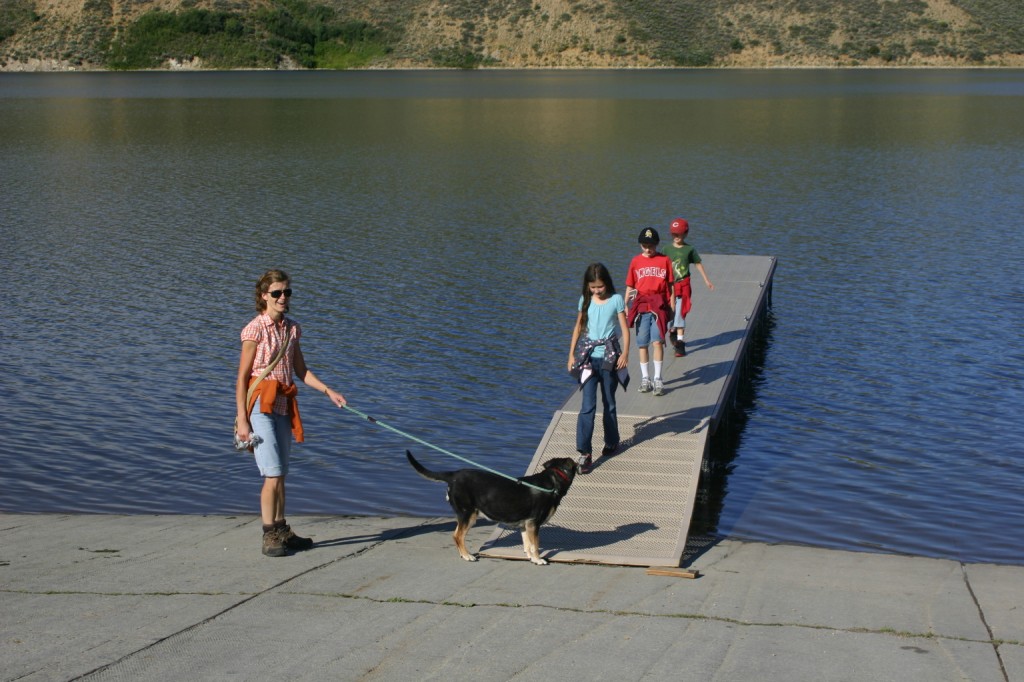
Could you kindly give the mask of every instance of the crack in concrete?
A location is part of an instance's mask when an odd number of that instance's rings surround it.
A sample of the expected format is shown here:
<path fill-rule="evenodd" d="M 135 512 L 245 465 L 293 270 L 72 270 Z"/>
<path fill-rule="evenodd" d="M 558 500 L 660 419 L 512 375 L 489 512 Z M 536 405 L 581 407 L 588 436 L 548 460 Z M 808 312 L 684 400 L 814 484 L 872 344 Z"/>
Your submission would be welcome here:
<path fill-rule="evenodd" d="M 960 565 L 964 582 L 970 596 L 976 607 L 980 619 L 989 637 L 989 641 L 992 645 L 1002 675 L 1005 682 L 1009 682 L 1009 676 L 1007 671 L 999 649 L 1001 643 L 1006 643 L 1011 644 L 1014 642 L 1000 642 L 995 639 L 992 630 L 987 621 L 984 610 L 978 599 L 970 582 L 966 564 L 961 561 Z"/>

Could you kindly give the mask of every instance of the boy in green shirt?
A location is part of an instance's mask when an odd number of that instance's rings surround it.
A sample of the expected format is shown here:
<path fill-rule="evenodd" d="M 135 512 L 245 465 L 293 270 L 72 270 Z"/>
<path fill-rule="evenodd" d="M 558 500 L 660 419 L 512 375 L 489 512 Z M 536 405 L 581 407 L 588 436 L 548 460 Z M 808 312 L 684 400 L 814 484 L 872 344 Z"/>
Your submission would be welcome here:
<path fill-rule="evenodd" d="M 691 308 L 691 300 L 690 265 L 693 264 L 702 277 L 708 289 L 713 291 L 714 287 L 707 276 L 698 253 L 693 246 L 684 242 L 689 230 L 688 221 L 682 218 L 677 218 L 670 224 L 670 230 L 673 240 L 672 244 L 663 248 L 662 253 L 670 258 L 673 268 L 675 285 L 675 318 L 669 336 L 675 348 L 675 357 L 681 357 L 685 355 L 684 335 L 685 331 L 685 318 Z"/>

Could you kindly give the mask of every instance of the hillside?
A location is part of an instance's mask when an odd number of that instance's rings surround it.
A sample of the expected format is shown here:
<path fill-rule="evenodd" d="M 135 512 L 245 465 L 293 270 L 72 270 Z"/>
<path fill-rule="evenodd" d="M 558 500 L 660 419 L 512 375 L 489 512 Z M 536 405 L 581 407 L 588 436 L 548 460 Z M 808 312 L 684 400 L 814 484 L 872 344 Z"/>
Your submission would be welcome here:
<path fill-rule="evenodd" d="M 0 0 L 0 70 L 39 70 L 167 68 L 414 68 L 431 67 L 560 68 L 701 66 L 724 67 L 877 66 L 1024 66 L 1024 1 L 1007 0 Z"/>

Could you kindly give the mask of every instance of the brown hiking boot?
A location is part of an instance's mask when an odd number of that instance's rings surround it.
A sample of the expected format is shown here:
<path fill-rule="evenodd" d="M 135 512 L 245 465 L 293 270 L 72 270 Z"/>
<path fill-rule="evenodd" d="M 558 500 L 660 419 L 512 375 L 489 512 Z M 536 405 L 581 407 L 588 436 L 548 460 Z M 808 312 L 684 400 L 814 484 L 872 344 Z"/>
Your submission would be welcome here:
<path fill-rule="evenodd" d="M 298 536 L 293 532 L 288 524 L 285 523 L 276 529 L 280 536 L 284 546 L 288 549 L 295 551 L 300 551 L 307 550 L 313 547 L 314 543 L 312 539 Z"/>
<path fill-rule="evenodd" d="M 278 557 L 285 556 L 286 552 L 285 545 L 280 532 L 276 527 L 272 529 L 265 531 L 263 535 L 262 552 L 265 556 L 274 557 Z"/>

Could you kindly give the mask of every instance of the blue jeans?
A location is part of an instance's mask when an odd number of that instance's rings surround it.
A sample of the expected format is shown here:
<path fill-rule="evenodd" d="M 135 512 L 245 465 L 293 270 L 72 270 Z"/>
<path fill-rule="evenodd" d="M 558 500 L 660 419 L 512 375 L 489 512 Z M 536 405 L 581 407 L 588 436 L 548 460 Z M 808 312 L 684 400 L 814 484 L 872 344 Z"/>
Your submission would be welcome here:
<path fill-rule="evenodd" d="M 263 441 L 254 447 L 255 460 L 263 477 L 276 477 L 285 476 L 288 472 L 292 437 L 290 416 L 273 413 L 266 414 L 261 412 L 259 406 L 260 402 L 258 398 L 250 415 L 250 422 L 253 432 L 259 435 Z"/>
<path fill-rule="evenodd" d="M 620 437 L 617 422 L 617 413 L 615 399 L 615 393 L 618 383 L 617 373 L 614 366 L 606 370 L 602 368 L 603 358 L 595 358 L 593 364 L 593 373 L 582 386 L 583 397 L 582 404 L 577 423 L 577 451 L 584 454 L 592 454 L 592 440 L 595 422 L 597 401 L 597 389 L 601 388 L 603 407 L 603 423 L 605 447 L 613 448 L 618 446 Z"/>

